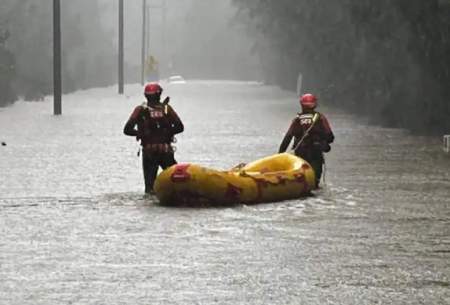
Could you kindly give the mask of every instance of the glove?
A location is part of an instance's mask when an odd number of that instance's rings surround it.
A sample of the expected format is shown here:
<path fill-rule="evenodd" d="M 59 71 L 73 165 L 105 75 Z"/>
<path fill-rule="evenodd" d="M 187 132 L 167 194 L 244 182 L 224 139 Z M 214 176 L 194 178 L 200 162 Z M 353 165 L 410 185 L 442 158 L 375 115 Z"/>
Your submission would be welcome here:
<path fill-rule="evenodd" d="M 328 153 L 331 149 L 331 147 L 328 143 L 324 142 L 322 145 L 322 151 L 326 153 Z"/>

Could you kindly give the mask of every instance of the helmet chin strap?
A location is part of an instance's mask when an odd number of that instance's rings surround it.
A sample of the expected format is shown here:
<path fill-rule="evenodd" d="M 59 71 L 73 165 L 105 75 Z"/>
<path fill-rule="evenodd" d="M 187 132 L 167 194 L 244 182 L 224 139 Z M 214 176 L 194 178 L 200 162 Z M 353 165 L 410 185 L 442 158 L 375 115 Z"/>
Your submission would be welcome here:
<path fill-rule="evenodd" d="M 152 105 L 159 104 L 160 102 L 160 96 L 156 95 L 155 96 L 147 95 L 146 96 L 148 104 L 154 104 Z"/>
<path fill-rule="evenodd" d="M 306 107 L 302 107 L 302 111 L 306 113 L 311 113 L 315 111 L 315 108 Z"/>

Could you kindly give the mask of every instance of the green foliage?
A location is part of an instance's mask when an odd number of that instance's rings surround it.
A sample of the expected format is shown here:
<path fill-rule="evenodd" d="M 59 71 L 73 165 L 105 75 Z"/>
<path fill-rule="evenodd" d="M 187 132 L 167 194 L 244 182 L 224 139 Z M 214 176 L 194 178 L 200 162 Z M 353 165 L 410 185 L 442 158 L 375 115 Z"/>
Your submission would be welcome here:
<path fill-rule="evenodd" d="M 260 56 L 267 81 L 291 89 L 295 88 L 295 83 L 298 73 L 302 73 L 306 82 L 303 89 L 319 94 L 321 99 L 360 114 L 371 116 L 375 122 L 425 132 L 449 132 L 450 70 L 450 6 L 449 1 L 393 0 L 233 0 L 240 9 L 240 19 L 248 25 L 256 40 L 254 49 Z"/>
<path fill-rule="evenodd" d="M 9 87 L 14 87 L 18 94 L 22 96 L 27 100 L 38 100 L 52 91 L 53 53 L 53 12 L 52 1 L 18 0 L 2 0 L 0 4 L 0 26 L 9 30 L 10 35 L 7 45 L 7 49 L 14 54 L 15 59 L 14 72 L 9 71 L 7 76 L 3 75 L 9 79 Z M 79 0 L 75 1 L 61 1 L 62 39 L 63 54 L 62 59 L 63 90 L 67 92 L 90 87 L 111 84 L 115 81 L 115 66 L 111 64 L 116 61 L 113 42 L 114 36 L 106 34 L 103 26 L 100 21 L 100 15 L 99 0 Z"/>
<path fill-rule="evenodd" d="M 0 106 L 4 106 L 11 103 L 16 99 L 16 95 L 13 89 L 12 84 L 15 73 L 15 59 L 12 53 L 7 49 L 5 45 L 7 40 L 9 36 L 9 32 L 0 27 Z"/>

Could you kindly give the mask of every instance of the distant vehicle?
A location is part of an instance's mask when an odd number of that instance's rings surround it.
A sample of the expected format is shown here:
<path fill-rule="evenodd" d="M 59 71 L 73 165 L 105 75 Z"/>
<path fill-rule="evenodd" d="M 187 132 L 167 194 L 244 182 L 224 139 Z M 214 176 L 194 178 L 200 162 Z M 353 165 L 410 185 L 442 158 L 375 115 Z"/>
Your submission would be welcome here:
<path fill-rule="evenodd" d="M 186 82 L 186 81 L 183 77 L 179 75 L 174 75 L 176 76 L 172 76 L 168 78 L 168 83 L 175 84 L 185 84 Z"/>

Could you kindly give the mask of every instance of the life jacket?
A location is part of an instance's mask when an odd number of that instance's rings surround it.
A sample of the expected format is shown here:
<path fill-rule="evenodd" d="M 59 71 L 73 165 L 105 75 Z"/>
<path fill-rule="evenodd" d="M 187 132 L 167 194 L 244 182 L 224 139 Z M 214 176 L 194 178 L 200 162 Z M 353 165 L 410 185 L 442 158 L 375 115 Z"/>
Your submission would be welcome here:
<path fill-rule="evenodd" d="M 152 105 L 150 106 L 145 103 L 140 106 L 141 110 L 139 114 L 138 123 L 138 130 L 141 136 L 141 140 L 143 141 L 143 145 L 152 144 L 170 143 L 171 141 L 172 135 L 168 135 L 167 132 L 171 125 L 171 119 L 168 113 L 168 106 L 163 104 Z"/>
<path fill-rule="evenodd" d="M 314 129 L 314 127 L 313 125 L 317 123 L 317 122 L 320 118 L 320 114 L 316 112 L 312 112 L 314 113 L 299 113 L 297 116 L 299 122 L 302 127 L 303 131 L 305 132 L 313 126 Z"/>
<path fill-rule="evenodd" d="M 294 147 L 296 151 L 304 155 L 321 155 L 321 151 L 317 151 L 313 144 L 315 142 L 322 142 L 321 135 L 322 132 L 320 122 L 320 114 L 317 112 L 313 112 L 311 113 L 299 113 L 296 118 L 299 127 L 298 134 L 295 135 Z"/>

